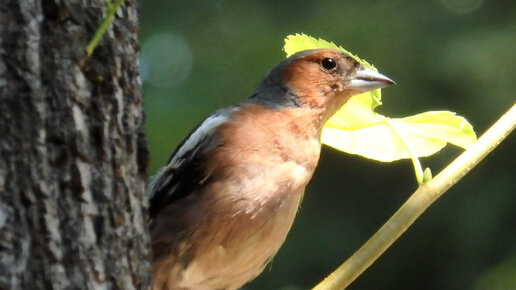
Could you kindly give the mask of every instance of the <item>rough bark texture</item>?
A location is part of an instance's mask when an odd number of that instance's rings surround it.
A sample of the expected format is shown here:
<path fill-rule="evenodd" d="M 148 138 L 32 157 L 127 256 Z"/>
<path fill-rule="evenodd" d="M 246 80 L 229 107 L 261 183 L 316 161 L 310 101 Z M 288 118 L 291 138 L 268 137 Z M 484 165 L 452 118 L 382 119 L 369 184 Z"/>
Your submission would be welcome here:
<path fill-rule="evenodd" d="M 147 161 L 147 150 L 143 132 L 142 98 L 137 79 L 137 5 L 135 1 L 126 0 L 91 58 L 86 60 L 84 49 L 104 16 L 106 0 L 0 0 L 0 289 L 145 289 L 149 286 L 148 237 L 145 226 L 146 212 L 143 206 Z"/>

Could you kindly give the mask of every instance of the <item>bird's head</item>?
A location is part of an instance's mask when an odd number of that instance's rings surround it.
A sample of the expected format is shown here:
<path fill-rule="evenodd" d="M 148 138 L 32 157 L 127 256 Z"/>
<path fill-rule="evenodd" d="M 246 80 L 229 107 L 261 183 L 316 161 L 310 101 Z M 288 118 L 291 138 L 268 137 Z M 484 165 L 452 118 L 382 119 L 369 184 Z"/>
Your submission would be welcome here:
<path fill-rule="evenodd" d="M 322 117 L 325 121 L 339 109 L 351 96 L 395 84 L 391 79 L 371 69 L 365 67 L 348 54 L 331 49 L 313 49 L 299 52 L 282 61 L 272 69 L 255 94 L 252 98 L 258 99 L 278 107 L 303 107 L 317 110 L 322 112 Z"/>

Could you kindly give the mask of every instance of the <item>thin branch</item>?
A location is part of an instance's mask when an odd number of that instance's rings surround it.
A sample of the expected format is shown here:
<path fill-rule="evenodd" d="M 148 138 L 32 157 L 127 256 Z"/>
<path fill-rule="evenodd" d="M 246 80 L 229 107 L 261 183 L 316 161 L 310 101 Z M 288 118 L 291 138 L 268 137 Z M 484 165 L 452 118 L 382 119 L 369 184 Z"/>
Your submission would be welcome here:
<path fill-rule="evenodd" d="M 392 131 L 394 135 L 398 137 L 399 140 L 407 151 L 412 161 L 415 173 L 416 179 L 418 183 L 419 184 L 423 183 L 424 176 L 424 172 L 422 168 L 421 164 L 417 156 L 413 154 L 413 151 L 405 140 L 401 135 L 401 130 L 398 130 L 394 128 L 394 123 L 393 125 L 390 118 L 386 118 L 384 122 L 385 125 Z"/>
<path fill-rule="evenodd" d="M 507 112 L 472 145 L 464 152 L 430 181 L 422 184 L 389 220 L 356 252 L 346 261 L 320 283 L 313 288 L 313 290 L 344 289 L 350 284 L 382 254 L 431 204 L 455 184 L 473 168 L 488 154 L 502 142 L 516 127 L 516 102 Z"/>
<path fill-rule="evenodd" d="M 107 29 L 118 8 L 119 8 L 125 0 L 118 0 L 114 3 L 110 0 L 106 0 L 107 13 L 105 17 L 100 24 L 91 40 L 86 47 L 86 52 L 88 59 L 92 55 L 94 50 L 98 44 L 103 35 Z"/>

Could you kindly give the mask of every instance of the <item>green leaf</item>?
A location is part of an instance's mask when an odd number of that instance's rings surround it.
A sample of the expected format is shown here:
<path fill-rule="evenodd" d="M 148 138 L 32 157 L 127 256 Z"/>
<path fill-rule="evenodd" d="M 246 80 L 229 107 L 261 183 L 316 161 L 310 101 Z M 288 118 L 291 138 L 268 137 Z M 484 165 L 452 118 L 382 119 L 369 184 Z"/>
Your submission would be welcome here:
<path fill-rule="evenodd" d="M 465 119 L 452 112 L 444 111 L 431 111 L 403 118 L 389 118 L 373 111 L 381 104 L 381 91 L 379 89 L 352 97 L 325 125 L 322 132 L 322 142 L 339 150 L 377 160 L 388 162 L 400 159 L 411 158 L 414 164 L 419 184 L 432 176 L 428 168 L 423 170 L 417 158 L 431 155 L 437 152 L 449 143 L 465 148 L 476 141 L 476 136 L 471 125 Z M 347 53 L 365 66 L 377 70 L 372 65 L 331 42 L 311 37 L 304 34 L 288 35 L 285 41 L 284 49 L 288 56 L 302 50 L 322 48 L 331 48 Z"/>
<path fill-rule="evenodd" d="M 322 133 L 322 140 L 325 144 L 348 153 L 361 155 L 368 158 L 386 162 L 407 158 L 428 156 L 437 152 L 445 146 L 448 142 L 464 148 L 476 141 L 476 136 L 471 126 L 464 118 L 447 111 L 432 111 L 404 118 L 389 118 L 371 111 L 367 111 L 363 107 L 352 105 L 351 107 L 345 108 L 333 116 L 331 124 L 326 124 Z M 350 111 L 361 114 L 351 118 L 345 113 Z M 354 118 L 360 118 L 359 122 Z"/>

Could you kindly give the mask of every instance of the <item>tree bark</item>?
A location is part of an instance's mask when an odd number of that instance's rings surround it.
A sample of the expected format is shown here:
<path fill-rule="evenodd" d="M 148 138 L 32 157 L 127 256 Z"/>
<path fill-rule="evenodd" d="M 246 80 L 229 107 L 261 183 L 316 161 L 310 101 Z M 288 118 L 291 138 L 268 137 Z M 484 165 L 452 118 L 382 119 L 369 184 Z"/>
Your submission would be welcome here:
<path fill-rule="evenodd" d="M 0 0 L 0 289 L 144 289 L 150 286 L 149 265 L 149 247 L 146 225 L 145 184 L 148 153 L 143 132 L 142 98 L 138 82 L 137 51 L 137 2 L 129 0 L 120 8 L 91 58 L 86 57 L 85 48 L 104 16 L 106 0 Z"/>

